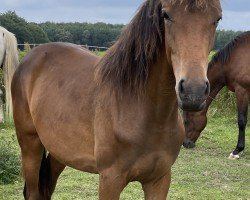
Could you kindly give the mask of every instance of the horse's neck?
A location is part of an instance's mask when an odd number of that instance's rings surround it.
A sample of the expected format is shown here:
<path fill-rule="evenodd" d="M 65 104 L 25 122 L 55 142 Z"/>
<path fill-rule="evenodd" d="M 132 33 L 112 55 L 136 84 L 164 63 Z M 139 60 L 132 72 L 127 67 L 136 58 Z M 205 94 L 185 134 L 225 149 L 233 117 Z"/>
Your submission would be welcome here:
<path fill-rule="evenodd" d="M 158 61 L 149 69 L 151 70 L 145 90 L 141 95 L 137 96 L 129 95 L 127 92 L 121 95 L 114 93 L 111 97 L 109 92 L 104 92 L 107 90 L 102 90 L 100 94 L 104 94 L 104 99 L 101 98 L 100 104 L 104 104 L 108 103 L 108 109 L 107 113 L 111 112 L 110 113 L 115 127 L 126 130 L 128 128 L 137 130 L 140 126 L 145 127 L 151 127 L 142 130 L 150 133 L 150 130 L 145 130 L 150 128 L 154 129 L 165 128 L 174 128 L 177 126 L 178 114 L 178 109 L 175 90 L 175 78 L 171 66 L 167 63 L 166 58 L 166 53 L 162 53 L 162 56 L 159 56 Z"/>
<path fill-rule="evenodd" d="M 210 92 L 209 96 L 207 100 L 206 106 L 206 110 L 207 110 L 209 106 L 215 98 L 216 96 L 219 92 L 225 85 L 225 76 L 224 72 L 223 67 L 220 62 L 218 62 L 212 65 L 208 71 L 208 77 L 210 84 Z"/>
<path fill-rule="evenodd" d="M 154 66 L 152 66 L 148 84 L 148 88 L 147 92 L 149 99 L 154 105 L 155 113 L 157 118 L 161 119 L 162 118 L 166 120 L 169 118 L 173 119 L 175 117 L 172 115 L 177 115 L 178 110 L 177 103 L 175 88 L 175 77 L 173 72 L 172 67 L 168 62 L 166 57 L 165 48 L 161 53 L 157 61 Z"/>

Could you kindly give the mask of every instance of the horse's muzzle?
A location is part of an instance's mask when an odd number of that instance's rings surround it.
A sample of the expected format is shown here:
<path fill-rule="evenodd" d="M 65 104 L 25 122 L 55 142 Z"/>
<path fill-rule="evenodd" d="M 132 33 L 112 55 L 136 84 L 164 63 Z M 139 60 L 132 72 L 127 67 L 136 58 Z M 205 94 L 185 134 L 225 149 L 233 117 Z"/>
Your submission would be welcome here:
<path fill-rule="evenodd" d="M 188 138 L 185 138 L 184 143 L 183 141 L 183 146 L 186 148 L 190 149 L 195 147 L 195 143 Z"/>
<path fill-rule="evenodd" d="M 177 94 L 179 107 L 183 110 L 186 111 L 192 112 L 201 111 L 206 105 L 206 100 L 210 91 L 210 86 L 208 81 L 204 81 L 203 83 L 193 83 L 189 81 L 189 82 L 183 79 L 179 82 L 178 87 Z"/>

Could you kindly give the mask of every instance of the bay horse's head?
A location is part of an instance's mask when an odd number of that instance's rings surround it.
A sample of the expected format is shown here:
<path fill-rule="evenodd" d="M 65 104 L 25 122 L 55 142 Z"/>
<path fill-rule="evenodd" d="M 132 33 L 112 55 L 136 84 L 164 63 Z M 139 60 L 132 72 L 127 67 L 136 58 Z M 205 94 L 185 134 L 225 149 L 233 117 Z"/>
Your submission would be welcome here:
<path fill-rule="evenodd" d="M 210 90 L 209 82 L 207 78 L 208 55 L 213 46 L 214 42 L 215 34 L 218 23 L 222 17 L 220 2 L 219 0 L 161 0 L 162 8 L 162 14 L 164 18 L 166 51 L 169 59 L 172 65 L 176 80 L 176 92 L 179 105 L 183 110 L 190 111 L 199 111 L 205 106 L 205 102 Z"/>
<path fill-rule="evenodd" d="M 165 59 L 167 56 L 167 64 L 174 73 L 173 82 L 175 81 L 177 97 L 179 105 L 183 110 L 190 111 L 197 111 L 202 109 L 205 104 L 205 101 L 209 93 L 209 83 L 207 77 L 208 55 L 213 46 L 216 28 L 221 17 L 221 6 L 219 0 L 146 0 L 140 8 L 132 20 L 126 27 L 121 34 L 118 40 L 100 61 L 97 68 L 96 74 L 96 78 L 100 85 L 107 85 L 105 83 L 109 83 L 116 92 L 120 94 L 144 94 L 147 87 L 154 64 L 158 61 L 165 64 L 166 62 L 159 59 Z M 159 77 L 157 73 L 157 82 Z"/>
<path fill-rule="evenodd" d="M 206 126 L 207 123 L 206 110 L 203 110 L 199 112 L 183 112 L 183 120 L 185 128 L 185 139 L 183 145 L 184 147 L 189 148 L 193 148 L 195 145 L 195 143 Z"/>

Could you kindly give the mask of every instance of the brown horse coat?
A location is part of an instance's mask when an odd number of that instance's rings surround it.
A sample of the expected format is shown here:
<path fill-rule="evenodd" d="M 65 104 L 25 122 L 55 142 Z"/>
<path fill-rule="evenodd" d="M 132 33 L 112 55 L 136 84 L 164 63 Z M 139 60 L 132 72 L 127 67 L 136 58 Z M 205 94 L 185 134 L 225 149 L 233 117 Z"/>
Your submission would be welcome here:
<path fill-rule="evenodd" d="M 171 178 L 171 167 L 176 159 L 183 141 L 184 131 L 178 112 L 178 103 L 184 109 L 200 111 L 208 94 L 209 88 L 206 77 L 207 65 L 207 56 L 213 44 L 216 26 L 221 14 L 219 1 L 182 1 L 178 3 L 165 0 L 147 0 L 124 31 L 116 43 L 101 60 L 90 52 L 72 44 L 56 43 L 42 45 L 34 49 L 25 57 L 14 75 L 12 86 L 14 117 L 18 140 L 21 147 L 24 176 L 26 183 L 24 193 L 25 199 L 50 199 L 58 177 L 66 165 L 84 171 L 100 174 L 99 198 L 105 200 L 118 200 L 122 189 L 131 181 L 141 181 L 146 199 L 165 199 L 169 188 Z M 44 148 L 50 153 L 47 158 L 45 153 L 42 159 Z M 194 27 L 190 27 L 189 21 L 194 22 Z M 173 20 L 168 16 L 168 12 L 172 14 Z M 188 30 L 189 34 L 183 33 Z"/>

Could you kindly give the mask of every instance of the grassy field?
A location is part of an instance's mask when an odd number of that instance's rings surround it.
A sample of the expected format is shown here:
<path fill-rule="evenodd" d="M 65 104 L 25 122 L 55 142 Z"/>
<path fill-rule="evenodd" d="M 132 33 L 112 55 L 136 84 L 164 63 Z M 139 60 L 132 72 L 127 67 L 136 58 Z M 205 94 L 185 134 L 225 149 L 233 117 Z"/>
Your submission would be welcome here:
<path fill-rule="evenodd" d="M 231 119 L 220 117 L 215 118 L 211 118 L 207 127 L 198 143 L 196 148 L 192 150 L 182 149 L 179 157 L 173 168 L 172 181 L 168 199 L 198 200 L 246 200 L 250 199 L 250 150 L 249 131 L 247 131 L 247 140 L 246 149 L 239 160 L 228 160 L 227 158 L 236 143 L 237 137 L 237 130 L 236 123 Z M 22 193 L 23 184 L 21 176 L 16 176 L 19 162 L 19 151 L 16 140 L 14 136 L 14 128 L 10 125 L 0 126 L 0 164 L 8 163 L 7 170 L 0 166 L 0 199 L 7 200 L 15 200 L 22 199 Z M 56 200 L 82 199 L 90 200 L 98 199 L 98 176 L 81 172 L 67 168 L 60 177 L 53 199 Z M 138 183 L 132 183 L 122 192 L 121 200 L 136 200 L 143 199 L 143 195 L 141 187 Z"/>
<path fill-rule="evenodd" d="M 98 56 L 103 57 L 105 55 L 106 51 L 95 51 L 95 54 Z"/>

